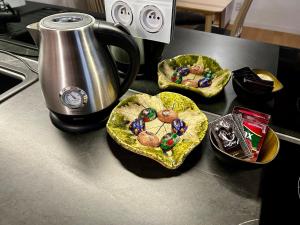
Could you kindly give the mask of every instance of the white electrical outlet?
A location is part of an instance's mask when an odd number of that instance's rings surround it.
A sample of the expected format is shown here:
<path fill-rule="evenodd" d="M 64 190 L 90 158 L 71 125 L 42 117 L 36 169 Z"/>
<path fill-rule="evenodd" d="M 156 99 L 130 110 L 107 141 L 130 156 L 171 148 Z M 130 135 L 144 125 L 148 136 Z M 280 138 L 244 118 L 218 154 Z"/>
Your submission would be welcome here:
<path fill-rule="evenodd" d="M 26 5 L 26 4 L 25 0 L 4 0 L 4 2 L 8 4 L 13 8 L 14 8 Z"/>
<path fill-rule="evenodd" d="M 140 22 L 143 28 L 147 31 L 151 33 L 155 33 L 159 32 L 162 28 L 164 21 L 164 17 L 161 11 L 156 6 L 152 5 L 147 5 L 141 10 L 140 15 Z"/>
<path fill-rule="evenodd" d="M 127 27 L 132 35 L 137 38 L 146 39 L 165 43 L 169 43 L 172 39 L 175 22 L 176 0 L 105 0 L 106 20 L 109 22 L 120 23 Z"/>
<path fill-rule="evenodd" d="M 128 4 L 123 1 L 118 1 L 114 3 L 111 10 L 111 14 L 113 19 L 115 23 L 120 23 L 125 26 L 128 26 L 132 24 L 133 18 L 132 11 Z"/>

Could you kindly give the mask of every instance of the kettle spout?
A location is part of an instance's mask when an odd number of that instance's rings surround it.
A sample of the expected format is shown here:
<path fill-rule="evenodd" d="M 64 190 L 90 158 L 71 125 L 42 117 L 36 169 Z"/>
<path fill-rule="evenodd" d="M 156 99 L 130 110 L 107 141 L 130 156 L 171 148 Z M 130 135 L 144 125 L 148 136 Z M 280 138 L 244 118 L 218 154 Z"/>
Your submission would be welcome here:
<path fill-rule="evenodd" d="M 30 24 L 26 26 L 26 27 L 34 41 L 37 46 L 39 47 L 40 41 L 40 37 L 39 22 L 35 22 L 37 23 Z"/>

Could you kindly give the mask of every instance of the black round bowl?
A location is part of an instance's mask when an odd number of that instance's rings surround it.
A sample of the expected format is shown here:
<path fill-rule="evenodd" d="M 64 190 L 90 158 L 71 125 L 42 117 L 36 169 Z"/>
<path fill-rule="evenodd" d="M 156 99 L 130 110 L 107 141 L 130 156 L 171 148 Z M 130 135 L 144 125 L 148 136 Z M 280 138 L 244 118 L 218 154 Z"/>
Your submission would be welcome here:
<path fill-rule="evenodd" d="M 256 92 L 253 90 L 251 90 L 246 87 L 242 85 L 236 77 L 233 77 L 232 82 L 233 88 L 235 92 L 239 98 L 247 100 L 260 101 L 264 101 L 272 99 L 273 96 L 274 98 L 274 92 L 265 92 L 267 93 L 260 92 Z"/>

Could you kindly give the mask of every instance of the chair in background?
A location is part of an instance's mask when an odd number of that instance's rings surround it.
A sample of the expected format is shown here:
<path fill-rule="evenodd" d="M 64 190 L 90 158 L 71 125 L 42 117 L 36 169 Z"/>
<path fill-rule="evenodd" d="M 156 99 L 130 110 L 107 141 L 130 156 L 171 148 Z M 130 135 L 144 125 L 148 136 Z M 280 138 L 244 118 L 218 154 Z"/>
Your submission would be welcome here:
<path fill-rule="evenodd" d="M 240 37 L 245 19 L 249 9 L 253 1 L 254 0 L 244 0 L 243 4 L 242 4 L 239 12 L 238 13 L 230 30 L 225 28 L 213 27 L 212 29 L 212 33 L 214 33 L 226 35 L 236 37 Z M 204 31 L 204 24 L 201 24 L 197 26 L 196 30 L 199 30 Z"/>
<path fill-rule="evenodd" d="M 230 36 L 240 37 L 245 19 L 249 9 L 253 1 L 254 0 L 244 0 L 244 1 L 236 18 L 232 27 L 230 31 Z"/>

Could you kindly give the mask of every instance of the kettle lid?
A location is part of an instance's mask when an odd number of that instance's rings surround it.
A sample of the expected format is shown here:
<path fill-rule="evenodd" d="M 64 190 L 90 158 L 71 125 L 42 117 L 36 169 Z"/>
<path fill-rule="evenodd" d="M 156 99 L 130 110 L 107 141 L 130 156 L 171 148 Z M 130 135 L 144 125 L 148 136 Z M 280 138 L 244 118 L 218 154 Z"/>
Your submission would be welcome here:
<path fill-rule="evenodd" d="M 64 30 L 72 30 L 81 28 L 89 25 L 95 22 L 95 21 L 94 17 L 90 16 L 91 15 L 81 13 L 73 12 L 70 12 L 66 13 L 62 13 L 51 15 L 42 19 L 39 26 L 47 29 Z"/>

